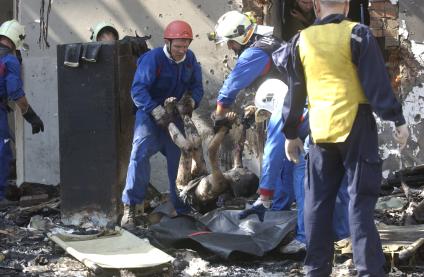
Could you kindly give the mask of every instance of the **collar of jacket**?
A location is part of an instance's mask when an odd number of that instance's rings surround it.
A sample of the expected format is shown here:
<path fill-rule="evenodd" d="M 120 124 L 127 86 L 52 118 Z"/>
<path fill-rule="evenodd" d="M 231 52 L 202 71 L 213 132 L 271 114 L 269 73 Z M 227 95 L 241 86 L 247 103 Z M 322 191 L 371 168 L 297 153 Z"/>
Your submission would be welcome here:
<path fill-rule="evenodd" d="M 339 23 L 346 19 L 346 17 L 342 14 L 331 14 L 321 19 L 316 19 L 313 25 L 321 25 L 331 23 Z"/>
<path fill-rule="evenodd" d="M 179 61 L 175 61 L 171 56 L 171 55 L 168 51 L 166 45 L 164 45 L 163 50 L 168 59 L 176 63 L 177 64 L 184 62 L 186 58 L 186 55 L 184 55 L 184 57 Z"/>

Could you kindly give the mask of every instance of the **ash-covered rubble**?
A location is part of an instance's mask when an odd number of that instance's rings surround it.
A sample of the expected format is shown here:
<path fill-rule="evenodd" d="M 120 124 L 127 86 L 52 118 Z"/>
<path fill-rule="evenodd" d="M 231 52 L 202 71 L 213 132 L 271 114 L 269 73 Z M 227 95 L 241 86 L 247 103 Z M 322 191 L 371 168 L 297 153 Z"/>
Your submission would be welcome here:
<path fill-rule="evenodd" d="M 223 259 L 200 247 L 193 245 L 188 245 L 179 249 L 171 248 L 164 248 L 153 236 L 148 226 L 140 226 L 133 232 L 137 237 L 149 239 L 150 243 L 174 257 L 172 272 L 136 272 L 129 270 L 118 270 L 100 275 L 91 271 L 48 239 L 47 234 L 56 230 L 63 230 L 77 234 L 88 234 L 100 231 L 86 223 L 83 228 L 74 226 L 64 226 L 60 220 L 60 201 L 58 197 L 58 192 L 43 191 L 42 186 L 29 192 L 41 194 L 46 193 L 50 197 L 43 202 L 24 207 L 18 205 L 0 209 L 0 276 L 7 276 L 304 276 L 303 269 L 303 255 L 291 256 L 284 256 L 276 250 L 271 251 L 261 258 L 244 255 L 235 255 L 229 260 Z M 423 208 L 424 204 L 424 167 L 420 166 L 399 171 L 388 179 L 383 185 L 382 195 L 376 207 L 375 218 L 378 227 L 385 226 L 419 226 L 424 223 Z M 386 256 L 388 260 L 387 268 L 391 270 L 388 276 L 424 276 L 424 252 L 420 246 L 408 260 L 391 259 L 390 255 Z M 335 263 L 332 276 L 355 276 L 351 253 L 343 254 L 336 250 Z M 290 240 L 289 236 L 282 243 Z M 194 249 L 185 249 L 189 247 Z"/>
<path fill-rule="evenodd" d="M 403 169 L 396 172 L 383 182 L 382 189 L 382 194 L 386 194 L 380 198 L 376 206 L 376 220 L 383 224 L 400 226 L 407 225 L 413 225 L 424 224 L 424 165 L 422 165 Z"/>

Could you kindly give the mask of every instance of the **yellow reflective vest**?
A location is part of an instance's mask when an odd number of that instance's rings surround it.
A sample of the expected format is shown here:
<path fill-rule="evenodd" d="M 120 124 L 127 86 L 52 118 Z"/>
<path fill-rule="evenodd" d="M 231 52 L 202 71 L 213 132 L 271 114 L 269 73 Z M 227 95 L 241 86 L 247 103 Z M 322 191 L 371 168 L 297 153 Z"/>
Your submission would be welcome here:
<path fill-rule="evenodd" d="M 308 100 L 310 127 L 312 136 L 315 143 L 331 143 L 344 142 L 347 138 L 352 128 L 358 109 L 359 104 L 368 102 L 358 77 L 356 65 L 352 62 L 351 45 L 351 34 L 353 27 L 358 24 L 345 20 L 337 24 L 335 23 L 311 26 L 300 33 L 298 48 L 300 57 L 304 70 Z"/>

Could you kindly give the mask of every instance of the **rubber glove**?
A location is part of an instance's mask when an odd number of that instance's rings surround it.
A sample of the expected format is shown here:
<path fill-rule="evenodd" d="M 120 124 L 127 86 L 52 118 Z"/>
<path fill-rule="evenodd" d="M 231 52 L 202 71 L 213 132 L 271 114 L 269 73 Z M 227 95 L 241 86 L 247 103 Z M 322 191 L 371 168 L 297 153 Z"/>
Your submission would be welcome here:
<path fill-rule="evenodd" d="M 30 105 L 27 110 L 23 115 L 24 119 L 29 123 L 31 124 L 32 128 L 32 134 L 35 134 L 41 132 L 39 131 L 44 132 L 44 125 L 41 119 L 40 118 L 34 111 L 31 107 Z"/>
<path fill-rule="evenodd" d="M 268 211 L 271 205 L 272 201 L 270 200 L 261 200 L 259 197 L 258 200 L 254 203 L 252 207 L 241 212 L 240 212 L 238 216 L 240 220 L 244 219 L 250 215 L 254 214 L 258 216 L 259 219 L 262 223 L 264 220 L 265 212 Z"/>

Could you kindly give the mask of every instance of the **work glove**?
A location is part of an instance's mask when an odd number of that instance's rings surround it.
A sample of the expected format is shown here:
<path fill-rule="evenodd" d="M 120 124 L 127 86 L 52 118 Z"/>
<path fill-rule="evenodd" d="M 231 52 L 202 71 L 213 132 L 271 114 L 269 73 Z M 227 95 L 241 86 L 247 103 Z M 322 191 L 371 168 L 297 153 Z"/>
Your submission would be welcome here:
<path fill-rule="evenodd" d="M 152 110 L 151 114 L 153 117 L 156 124 L 163 129 L 167 130 L 168 126 L 172 120 L 171 116 L 169 115 L 161 105 L 158 106 Z"/>
<path fill-rule="evenodd" d="M 239 220 L 240 220 L 244 219 L 250 215 L 254 214 L 258 216 L 258 218 L 262 223 L 264 220 L 265 212 L 268 211 L 271 205 L 272 201 L 270 200 L 262 200 L 259 198 L 253 205 L 252 207 L 241 212 L 240 212 L 238 216 Z"/>
<path fill-rule="evenodd" d="M 407 140 L 409 136 L 409 133 L 408 128 L 406 124 L 402 124 L 404 125 L 397 126 L 394 131 L 393 134 L 394 139 L 399 143 L 399 149 L 402 150 L 406 145 Z"/>
<path fill-rule="evenodd" d="M 295 138 L 297 139 L 286 139 L 285 144 L 285 153 L 289 161 L 291 161 L 295 163 L 298 163 L 299 161 L 299 155 L 302 153 L 304 153 L 303 143 L 301 139 L 299 138 Z"/>
<path fill-rule="evenodd" d="M 214 111 L 211 115 L 211 118 L 213 122 L 213 127 L 215 135 L 220 129 L 224 127 L 228 128 L 228 130 L 232 128 L 232 126 L 233 122 L 232 122 L 225 116 L 220 116 L 218 117 Z"/>
<path fill-rule="evenodd" d="M 44 132 L 44 125 L 42 121 L 39 117 L 34 111 L 31 106 L 30 107 L 29 105 L 27 110 L 23 115 L 24 119 L 29 123 L 31 124 L 32 128 L 32 134 L 35 134 L 41 132 L 39 131 Z"/>

